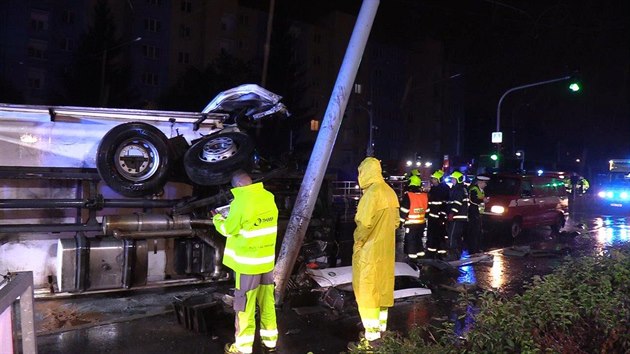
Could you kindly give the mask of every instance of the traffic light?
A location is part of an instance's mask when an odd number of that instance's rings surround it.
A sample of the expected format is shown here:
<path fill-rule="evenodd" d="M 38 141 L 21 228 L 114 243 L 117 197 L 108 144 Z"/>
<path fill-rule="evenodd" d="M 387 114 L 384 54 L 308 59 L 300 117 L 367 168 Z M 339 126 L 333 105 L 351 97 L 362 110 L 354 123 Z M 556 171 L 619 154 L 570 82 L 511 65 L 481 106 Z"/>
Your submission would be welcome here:
<path fill-rule="evenodd" d="M 490 154 L 490 159 L 494 161 L 497 161 L 498 159 L 498 154 L 492 154 L 491 156 Z"/>
<path fill-rule="evenodd" d="M 573 92 L 577 92 L 581 90 L 581 86 L 579 82 L 578 81 L 574 81 L 569 84 L 569 90 L 571 90 Z"/>

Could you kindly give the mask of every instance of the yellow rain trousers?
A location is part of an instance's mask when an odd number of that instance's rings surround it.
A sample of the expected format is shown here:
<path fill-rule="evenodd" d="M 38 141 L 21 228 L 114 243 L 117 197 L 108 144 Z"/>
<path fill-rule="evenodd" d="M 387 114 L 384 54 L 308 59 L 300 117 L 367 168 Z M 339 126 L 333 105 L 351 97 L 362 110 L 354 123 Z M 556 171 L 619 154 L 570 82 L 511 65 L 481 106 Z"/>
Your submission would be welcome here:
<path fill-rule="evenodd" d="M 235 319 L 235 348 L 244 353 L 252 353 L 256 327 L 256 323 L 255 318 L 257 305 L 260 311 L 260 334 L 261 340 L 265 347 L 270 348 L 275 348 L 278 337 L 278 332 L 276 318 L 274 294 L 273 270 L 264 274 L 252 275 L 240 274 L 236 274 L 236 286 L 233 307 L 236 314 Z"/>
<path fill-rule="evenodd" d="M 381 329 L 386 328 L 387 318 L 387 308 L 393 306 L 394 276 L 395 248 L 395 230 L 400 224 L 398 199 L 394 191 L 383 179 L 380 163 L 376 158 L 368 157 L 359 165 L 359 185 L 364 193 L 359 202 L 355 218 L 356 226 L 354 233 L 354 242 L 352 266 L 353 280 L 353 287 L 361 318 L 365 328 L 365 336 L 367 340 L 374 340 L 380 338 Z"/>

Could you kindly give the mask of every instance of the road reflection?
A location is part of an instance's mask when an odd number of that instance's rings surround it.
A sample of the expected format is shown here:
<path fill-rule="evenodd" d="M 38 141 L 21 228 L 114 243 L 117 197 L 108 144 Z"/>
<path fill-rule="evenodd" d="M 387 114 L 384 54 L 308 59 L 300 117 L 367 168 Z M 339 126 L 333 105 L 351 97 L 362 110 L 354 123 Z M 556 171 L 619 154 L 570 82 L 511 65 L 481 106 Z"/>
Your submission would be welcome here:
<path fill-rule="evenodd" d="M 592 232 L 599 247 L 600 247 L 600 251 L 605 248 L 622 244 L 630 241 L 630 226 L 628 225 L 626 217 L 603 216 L 601 217 L 597 217 L 593 219 L 593 228 Z"/>

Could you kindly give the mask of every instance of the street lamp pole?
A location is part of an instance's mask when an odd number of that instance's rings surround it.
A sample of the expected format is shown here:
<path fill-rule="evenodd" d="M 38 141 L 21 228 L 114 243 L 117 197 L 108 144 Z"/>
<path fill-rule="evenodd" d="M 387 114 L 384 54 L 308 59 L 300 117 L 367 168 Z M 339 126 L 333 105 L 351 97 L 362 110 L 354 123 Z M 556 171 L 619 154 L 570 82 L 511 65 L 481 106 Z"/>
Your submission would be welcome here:
<path fill-rule="evenodd" d="M 374 155 L 374 147 L 373 132 L 375 128 L 373 124 L 373 114 L 371 105 L 371 101 L 367 101 L 367 107 L 361 105 L 359 104 L 355 106 L 364 110 L 365 110 L 368 115 L 369 121 L 369 131 L 367 147 L 366 152 L 366 156 L 371 157 L 375 156 Z"/>
<path fill-rule="evenodd" d="M 515 87 L 509 89 L 501 96 L 497 106 L 496 121 L 496 132 L 500 132 L 500 113 L 501 105 L 506 96 L 510 93 L 515 91 L 532 87 L 539 86 L 556 82 L 561 81 L 568 80 L 573 76 L 568 75 L 562 77 L 523 85 Z M 501 143 L 497 143 L 497 154 L 500 154 L 500 149 Z M 499 163 L 499 158 L 495 163 L 495 167 L 499 168 L 498 167 Z"/>

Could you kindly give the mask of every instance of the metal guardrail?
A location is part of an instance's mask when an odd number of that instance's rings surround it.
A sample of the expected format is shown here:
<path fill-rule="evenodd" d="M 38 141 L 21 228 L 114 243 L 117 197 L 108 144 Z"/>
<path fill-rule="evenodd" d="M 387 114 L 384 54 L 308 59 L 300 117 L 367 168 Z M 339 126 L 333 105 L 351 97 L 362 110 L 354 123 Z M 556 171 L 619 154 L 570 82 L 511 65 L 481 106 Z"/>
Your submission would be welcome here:
<path fill-rule="evenodd" d="M 9 280 L 0 289 L 0 328 L 5 328 L 0 334 L 0 347 L 2 353 L 16 353 L 21 352 L 25 354 L 37 354 L 37 346 L 34 326 L 33 291 L 33 272 L 28 272 L 21 272 L 11 273 Z M 12 329 L 13 325 L 12 309 L 13 305 L 19 298 L 19 309 L 20 327 L 22 350 L 13 347 L 17 342 L 18 332 Z M 5 336 L 9 333 L 11 333 L 11 337 Z"/>

